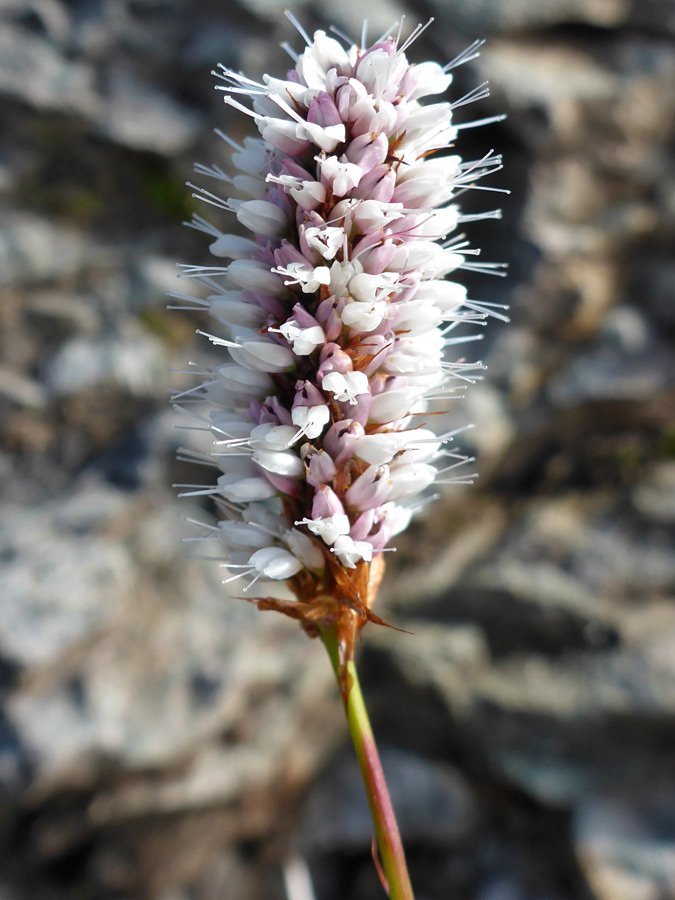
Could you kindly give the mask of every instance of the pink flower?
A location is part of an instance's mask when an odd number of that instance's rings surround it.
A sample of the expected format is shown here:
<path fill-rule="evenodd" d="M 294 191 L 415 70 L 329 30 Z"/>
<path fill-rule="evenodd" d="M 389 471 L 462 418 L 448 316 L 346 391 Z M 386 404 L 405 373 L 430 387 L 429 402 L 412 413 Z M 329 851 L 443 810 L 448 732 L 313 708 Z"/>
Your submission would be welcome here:
<path fill-rule="evenodd" d="M 388 541 L 405 528 L 424 494 L 436 483 L 471 480 L 472 475 L 445 478 L 440 464 L 452 434 L 434 435 L 424 417 L 439 400 L 451 398 L 478 377 L 482 364 L 445 361 L 443 352 L 463 339 L 446 337 L 460 323 L 483 323 L 496 307 L 467 300 L 465 288 L 452 279 L 463 269 L 494 271 L 495 267 L 466 261 L 467 243 L 448 236 L 463 220 L 455 199 L 468 185 L 502 167 L 499 155 L 469 162 L 442 152 L 462 136 L 452 111 L 469 100 L 421 103 L 421 99 L 446 92 L 452 81 L 451 69 L 477 50 L 476 45 L 448 66 L 409 63 L 407 46 L 386 35 L 369 47 L 347 46 L 317 30 L 284 78 L 265 77 L 260 84 L 221 66 L 225 102 L 253 119 L 261 136 L 239 145 L 221 135 L 234 150 L 231 161 L 239 173 L 231 179 L 218 167 L 198 169 L 245 199 L 224 198 L 205 189 L 194 195 L 234 216 L 251 236 L 225 234 L 198 215 L 191 224 L 214 239 L 209 249 L 226 264 L 213 267 L 185 267 L 184 274 L 208 286 L 208 298 L 192 302 L 213 314 L 215 334 L 207 335 L 225 354 L 202 385 L 176 397 L 177 404 L 203 403 L 216 443 L 215 461 L 221 473 L 213 486 L 195 486 L 184 494 L 212 494 L 224 520 L 207 535 L 223 542 L 229 554 L 230 581 L 244 579 L 244 592 L 271 580 L 287 581 L 296 593 L 297 606 L 276 605 L 309 626 L 318 616 L 345 609 L 370 619 L 369 568 L 379 566 Z"/>

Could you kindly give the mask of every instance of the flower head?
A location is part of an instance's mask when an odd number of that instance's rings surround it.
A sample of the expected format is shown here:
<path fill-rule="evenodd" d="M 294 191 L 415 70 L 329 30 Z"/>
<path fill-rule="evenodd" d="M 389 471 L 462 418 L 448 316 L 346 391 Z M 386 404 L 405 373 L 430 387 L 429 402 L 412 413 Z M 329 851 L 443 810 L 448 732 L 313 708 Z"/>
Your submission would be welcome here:
<path fill-rule="evenodd" d="M 228 582 L 241 581 L 261 608 L 277 608 L 299 619 L 310 632 L 324 618 L 349 621 L 343 630 L 352 634 L 368 619 L 380 621 L 370 607 L 382 567 L 382 553 L 407 522 L 432 484 L 471 480 L 452 471 L 468 460 L 446 447 L 453 434 L 433 434 L 427 417 L 438 400 L 450 398 L 480 375 L 481 364 L 444 360 L 445 347 L 469 339 L 449 336 L 459 324 L 484 322 L 498 308 L 467 299 L 466 291 L 454 277 L 463 269 L 494 270 L 466 260 L 470 251 L 462 236 L 448 237 L 464 219 L 455 201 L 459 193 L 502 166 L 494 153 L 471 162 L 444 153 L 464 126 L 453 125 L 453 109 L 485 94 L 481 89 L 455 102 L 421 102 L 449 89 L 453 66 L 472 58 L 476 45 L 448 66 L 409 63 L 405 52 L 419 29 L 404 43 L 386 35 L 372 45 L 346 46 L 319 30 L 307 44 L 284 79 L 265 76 L 259 83 L 221 66 L 225 102 L 253 119 L 261 135 L 239 145 L 220 134 L 234 150 L 231 159 L 238 174 L 231 178 L 217 166 L 196 168 L 238 198 L 200 189 L 195 196 L 235 216 L 251 237 L 226 234 L 198 215 L 191 225 L 213 237 L 211 252 L 224 261 L 222 267 L 184 267 L 183 275 L 205 284 L 211 293 L 193 304 L 208 308 L 215 322 L 211 341 L 224 349 L 223 360 L 186 399 L 209 406 L 205 418 L 215 437 L 214 459 L 221 473 L 213 486 L 193 486 L 185 494 L 212 494 L 223 519 L 211 532 L 227 549 Z M 288 582 L 297 598 L 294 602 L 264 598 L 264 585 L 271 580 Z"/>

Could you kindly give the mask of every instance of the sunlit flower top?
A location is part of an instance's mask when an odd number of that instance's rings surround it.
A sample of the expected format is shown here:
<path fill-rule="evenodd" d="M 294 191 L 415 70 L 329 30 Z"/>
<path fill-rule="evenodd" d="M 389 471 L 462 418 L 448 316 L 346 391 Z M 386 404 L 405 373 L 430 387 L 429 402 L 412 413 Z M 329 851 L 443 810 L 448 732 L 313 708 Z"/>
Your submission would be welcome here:
<path fill-rule="evenodd" d="M 462 235 L 447 238 L 465 220 L 499 216 L 499 211 L 463 217 L 454 198 L 480 178 L 502 167 L 499 155 L 466 162 L 448 150 L 462 129 L 502 117 L 453 125 L 453 109 L 486 95 L 484 85 L 457 101 L 421 103 L 422 98 L 444 93 L 452 81 L 451 69 L 477 55 L 478 42 L 449 65 L 409 63 L 405 52 L 421 27 L 404 43 L 390 36 L 348 47 L 319 30 L 311 40 L 294 20 L 307 45 L 285 78 L 264 77 L 261 84 L 221 66 L 225 102 L 254 119 L 261 137 L 244 139 L 242 147 L 218 132 L 234 150 L 230 160 L 239 173 L 231 177 L 217 167 L 196 166 L 236 200 L 199 188 L 196 196 L 232 215 L 251 233 L 248 238 L 223 232 L 198 215 L 191 224 L 212 237 L 211 253 L 225 262 L 215 267 L 185 266 L 182 274 L 204 284 L 211 293 L 204 300 L 176 294 L 192 306 L 207 308 L 215 323 L 209 340 L 223 349 L 223 362 L 208 372 L 205 382 L 174 398 L 182 410 L 207 422 L 216 439 L 213 455 L 187 454 L 220 470 L 214 485 L 186 485 L 184 495 L 212 494 L 222 519 L 204 535 L 226 547 L 227 582 L 238 581 L 261 608 L 277 608 L 301 620 L 308 630 L 323 617 L 347 614 L 360 625 L 368 619 L 380 621 L 370 608 L 384 550 L 407 525 L 434 485 L 471 479 L 454 471 L 468 461 L 451 448 L 452 433 L 435 434 L 431 409 L 476 379 L 481 363 L 445 360 L 445 349 L 475 337 L 454 337 L 453 330 L 466 323 L 482 324 L 498 307 L 468 299 L 465 287 L 448 277 L 463 269 L 498 271 L 498 267 L 467 261 L 469 251 Z M 298 599 L 282 602 L 264 597 L 270 580 L 287 582 Z"/>

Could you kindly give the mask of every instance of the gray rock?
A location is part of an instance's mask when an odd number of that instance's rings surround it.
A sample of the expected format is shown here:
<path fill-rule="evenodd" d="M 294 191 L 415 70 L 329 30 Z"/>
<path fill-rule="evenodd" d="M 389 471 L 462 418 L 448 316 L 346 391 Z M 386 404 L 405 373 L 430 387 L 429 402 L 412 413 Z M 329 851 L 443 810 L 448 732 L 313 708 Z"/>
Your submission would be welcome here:
<path fill-rule="evenodd" d="M 0 396 L 16 406 L 42 410 L 46 404 L 46 395 L 42 386 L 36 381 L 23 377 L 16 372 L 0 365 Z"/>
<path fill-rule="evenodd" d="M 672 525 L 675 521 L 675 462 L 663 462 L 656 465 L 648 472 L 647 477 L 640 482 L 633 491 L 633 502 L 641 514 L 651 521 L 666 525 Z"/>
<path fill-rule="evenodd" d="M 19 895 L 10 885 L 6 884 L 0 884 L 0 896 L 1 900 L 19 900 Z"/>
<path fill-rule="evenodd" d="M 448 706 L 456 728 L 469 739 L 477 757 L 507 784 L 514 784 L 550 807 L 568 806 L 580 801 L 593 786 L 648 782 L 651 777 L 663 777 L 670 769 L 667 735 L 675 709 L 675 675 L 666 655 L 672 651 L 673 617 L 663 610 L 638 629 L 632 620 L 631 646 L 624 649 L 547 658 L 535 653 L 489 661 L 487 655 L 462 656 L 455 651 L 454 628 L 427 625 L 418 619 L 401 623 L 415 634 L 415 640 L 388 647 L 407 684 L 432 687 Z M 642 733 L 631 724 L 646 715 L 652 716 L 663 742 L 661 751 L 652 746 L 653 732 Z M 658 652 L 650 645 L 660 629 L 667 633 Z M 384 639 L 378 632 L 369 640 L 384 649 Z"/>
<path fill-rule="evenodd" d="M 181 59 L 186 65 L 204 69 L 211 68 L 220 61 L 232 68 L 237 68 L 239 55 L 248 36 L 245 32 L 231 23 L 216 23 L 210 22 L 206 25 L 197 28 L 181 49 L 180 54 Z"/>
<path fill-rule="evenodd" d="M 274 0 L 242 0 L 242 4 L 248 11 L 261 18 L 271 18 L 277 23 L 279 19 L 279 6 L 274 4 Z M 309 0 L 301 0 L 296 13 L 301 19 L 303 7 L 309 6 Z"/>
<path fill-rule="evenodd" d="M 32 325 L 36 325 L 44 330 L 47 335 L 52 337 L 55 333 L 59 335 L 67 335 L 80 332 L 91 333 L 96 331 L 100 326 L 98 311 L 90 298 L 78 296 L 68 293 L 47 290 L 43 292 L 31 291 L 28 301 L 27 314 Z"/>
<path fill-rule="evenodd" d="M 399 591 L 399 616 L 406 611 L 402 599 L 412 592 L 418 599 L 409 617 L 396 620 L 416 637 L 396 642 L 380 631 L 370 631 L 369 641 L 387 650 L 407 684 L 416 687 L 431 683 L 450 709 L 453 721 L 465 723 L 473 745 L 508 782 L 517 784 L 546 804 L 574 804 L 593 785 L 639 782 L 668 770 L 668 731 L 675 716 L 675 620 L 668 602 L 675 591 L 675 556 L 671 537 L 664 528 L 634 524 L 627 513 L 601 498 L 568 498 L 530 503 L 527 515 L 515 519 L 507 530 L 487 530 L 472 561 L 445 565 L 446 588 L 441 588 L 434 565 L 392 584 Z M 664 738 L 662 753 L 652 746 L 653 734 L 635 727 L 641 716 L 651 718 Z"/>
<path fill-rule="evenodd" d="M 650 313 L 657 325 L 661 326 L 671 333 L 675 330 L 675 262 L 669 258 L 665 259 L 656 257 L 638 260 L 634 273 L 634 282 L 629 289 L 628 296 L 635 291 L 644 292 L 644 299 Z M 675 211 L 675 195 L 672 206 Z"/>
<path fill-rule="evenodd" d="M 66 7 L 58 0 L 2 0 L 0 7 L 0 17 L 12 22 L 23 21 L 32 17 L 39 22 L 41 28 L 51 41 L 58 45 L 65 45 L 70 34 L 70 19 Z"/>
<path fill-rule="evenodd" d="M 109 139 L 136 150 L 146 150 L 170 156 L 177 154 L 193 142 L 201 123 L 199 114 L 182 105 L 167 93 L 131 70 L 117 66 L 110 66 L 102 77 L 91 64 L 79 60 L 71 61 L 49 40 L 33 35 L 19 27 L 6 25 L 0 33 L 0 93 L 38 109 L 79 116 Z"/>
<path fill-rule="evenodd" d="M 526 894 L 522 885 L 516 877 L 505 875 L 501 875 L 488 879 L 479 889 L 476 900 L 529 900 L 528 895 Z"/>
<path fill-rule="evenodd" d="M 40 110 L 91 117 L 96 114 L 98 107 L 98 98 L 96 86 L 96 74 L 93 68 L 86 63 L 78 60 L 71 61 L 49 40 L 33 35 L 21 28 L 6 23 L 0 31 L 0 93 Z"/>
<path fill-rule="evenodd" d="M 504 97 L 518 110 L 530 107 L 544 108 L 552 118 L 559 107 L 564 115 L 562 104 L 572 102 L 576 104 L 607 100 L 614 95 L 615 87 L 611 71 L 591 54 L 558 42 L 532 41 L 515 38 L 494 38 L 486 44 L 474 65 L 483 77 L 489 79 L 493 91 Z M 525 58 L 530 77 L 523 78 L 523 62 Z M 542 10 L 542 6 L 534 7 L 530 5 L 531 10 Z M 565 4 L 556 6 L 562 10 Z"/>
<path fill-rule="evenodd" d="M 68 501 L 56 500 L 29 510 L 5 509 L 1 553 L 5 561 L 0 606 L 0 653 L 37 676 L 22 681 L 6 700 L 7 717 L 21 748 L 20 760 L 30 760 L 31 778 L 40 792 L 66 784 L 77 788 L 97 782 L 103 765 L 139 772 L 183 761 L 170 778 L 111 782 L 97 796 L 89 814 L 97 821 L 106 822 L 143 814 L 198 808 L 224 802 L 239 803 L 247 791 L 283 777 L 306 779 L 317 769 L 322 755 L 343 731 L 342 713 L 323 648 L 278 615 L 261 616 L 254 607 L 228 596 L 221 584 L 221 570 L 214 564 L 187 560 L 177 541 L 186 531 L 170 498 L 154 489 L 143 499 L 102 487 L 89 476 Z M 244 718 L 246 737 L 236 740 Z M 219 553 L 205 545 L 207 556 Z M 305 738 L 298 745 L 301 723 Z"/>
<path fill-rule="evenodd" d="M 407 13 L 405 4 L 397 0 L 374 0 L 368 7 L 367 17 L 368 21 L 368 39 L 372 40 L 397 24 L 402 14 L 409 15 L 402 33 L 406 35 L 417 23 L 419 16 L 416 17 Z M 354 42 L 359 43 L 364 15 L 362 5 L 356 0 L 346 0 L 346 2 L 332 5 L 323 15 L 324 21 L 329 24 L 334 24 L 342 29 Z"/>
<path fill-rule="evenodd" d="M 548 392 L 555 405 L 567 407 L 587 402 L 608 401 L 637 401 L 650 399 L 670 385 L 675 377 L 675 364 L 669 352 L 651 331 L 648 321 L 637 309 L 628 307 L 614 309 L 607 317 L 598 343 L 570 363 L 549 382 Z"/>
<path fill-rule="evenodd" d="M 499 385 L 506 395 L 512 408 L 521 409 L 530 404 L 541 386 L 541 361 L 542 349 L 532 329 L 522 324 L 514 323 L 499 332 L 488 358 L 489 369 L 488 384 Z"/>
<path fill-rule="evenodd" d="M 675 11 L 671 3 L 666 0 L 645 0 L 645 2 L 634 5 L 631 12 L 631 21 L 638 27 L 649 27 L 658 29 L 659 33 L 666 32 L 675 33 Z"/>
<path fill-rule="evenodd" d="M 118 334 L 95 337 L 75 336 L 65 343 L 50 361 L 46 369 L 44 381 L 51 396 L 62 396 L 92 389 L 99 385 L 111 384 L 136 396 L 156 396 L 166 379 L 166 362 L 162 348 L 158 340 L 130 321 Z"/>
<path fill-rule="evenodd" d="M 327 687 L 332 697 L 331 673 L 319 647 L 309 644 L 299 631 L 279 630 L 277 619 L 260 622 L 255 610 L 218 597 L 218 585 L 211 583 L 192 593 L 193 605 L 164 612 L 152 628 L 146 622 L 159 612 L 158 599 L 136 592 L 136 605 L 78 666 L 78 681 L 57 681 L 42 690 L 25 690 L 13 695 L 8 706 L 12 720 L 34 762 L 37 784 L 96 780 L 103 760 L 133 773 L 183 763 L 159 783 L 151 778 L 108 783 L 96 796 L 89 814 L 99 824 L 138 816 L 205 808 L 224 803 L 239 804 L 249 791 L 274 784 L 288 763 L 295 776 L 305 779 L 318 767 L 322 754 L 335 741 L 341 718 L 339 704 L 329 705 L 326 715 L 310 723 L 311 742 L 298 746 L 299 726 L 324 698 Z M 220 740 L 221 733 L 236 735 L 243 715 L 247 721 L 245 741 Z M 307 671 L 299 676 L 293 659 L 300 654 L 307 660 Z M 254 708 L 254 698 L 263 694 L 267 698 Z M 205 602 L 211 607 L 209 619 L 205 618 Z"/>
<path fill-rule="evenodd" d="M 549 592 L 538 585 L 534 573 L 540 567 L 548 567 L 577 583 L 578 609 L 585 608 L 590 611 L 602 604 L 606 610 L 615 596 L 636 597 L 652 592 L 666 592 L 675 588 L 675 562 L 671 536 L 662 530 L 645 531 L 641 526 L 622 515 L 614 504 L 603 499 L 570 495 L 566 498 L 532 505 L 529 513 L 514 526 L 509 539 L 487 567 L 506 572 L 515 563 L 529 570 L 530 574 L 523 573 L 520 583 L 524 591 L 528 583 L 532 586 L 531 596 L 538 592 L 545 604 Z M 595 604 L 588 595 L 596 597 Z M 553 596 L 560 596 L 557 590 Z"/>
<path fill-rule="evenodd" d="M 176 414 L 171 410 L 162 410 L 143 419 L 125 432 L 119 440 L 90 462 L 86 471 L 104 476 L 107 482 L 128 490 L 151 489 L 165 489 L 172 479 L 170 470 L 173 465 L 181 439 L 181 433 L 176 427 Z M 173 548 L 167 546 L 164 534 L 149 527 L 138 539 L 153 544 L 153 558 L 164 560 L 166 555 L 173 553 Z"/>
<path fill-rule="evenodd" d="M 89 485 L 83 491 L 63 500 L 51 501 L 33 508 L 5 508 L 0 527 L 0 551 L 4 564 L 0 592 L 0 646 L 3 657 L 23 666 L 45 666 L 104 629 L 119 612 L 119 606 L 131 586 L 131 563 L 128 555 L 119 544 L 105 535 L 105 528 L 124 510 L 124 498 L 116 492 Z"/>
<path fill-rule="evenodd" d="M 578 857 L 587 875 L 590 886 L 599 900 L 654 900 L 670 896 L 675 878 L 675 817 L 673 813 L 675 797 L 672 787 L 638 795 L 626 795 L 592 796 L 580 804 L 574 816 L 574 835 Z"/>
<path fill-rule="evenodd" d="M 134 314 L 150 308 L 164 307 L 167 303 L 167 295 L 169 291 L 184 291 L 185 285 L 178 282 L 178 271 L 175 260 L 150 254 L 143 254 L 133 262 L 133 280 L 129 300 L 129 306 Z"/>
<path fill-rule="evenodd" d="M 439 19 L 437 27 L 452 27 L 470 35 L 491 33 L 498 31 L 512 31 L 573 22 L 593 24 L 602 27 L 618 26 L 626 22 L 631 8 L 627 0 L 592 0 L 588 2 L 581 0 L 565 0 L 561 2 L 546 0 L 535 5 L 525 0 L 511 0 L 504 2 L 497 0 L 467 0 L 447 6 L 440 0 L 432 0 L 429 7 Z"/>
<path fill-rule="evenodd" d="M 109 63 L 113 56 L 110 51 L 123 49 L 122 55 L 127 59 L 134 58 L 139 61 L 144 69 L 175 64 L 178 54 L 178 49 L 192 25 L 193 18 L 201 19 L 200 9 L 194 17 L 190 5 L 178 6 L 172 2 L 133 0 L 120 0 L 114 3 L 86 0 L 71 7 L 72 45 L 78 54 L 98 62 Z"/>
<path fill-rule="evenodd" d="M 86 266 L 109 259 L 109 255 L 84 239 L 82 235 L 71 229 L 57 227 L 48 220 L 31 214 L 12 210 L 3 210 L 0 228 L 0 286 L 41 284 L 74 274 Z"/>
<path fill-rule="evenodd" d="M 671 537 L 665 529 L 656 527 L 649 530 L 619 512 L 615 504 L 603 497 L 570 496 L 556 500 L 531 502 L 527 511 L 512 521 L 507 531 L 504 518 L 495 510 L 483 510 L 484 521 L 458 534 L 450 551 L 424 567 L 424 579 L 418 569 L 388 584 L 391 598 L 402 611 L 409 607 L 416 615 L 425 605 L 444 620 L 452 616 L 453 604 L 466 595 L 469 606 L 471 593 L 489 592 L 494 598 L 493 616 L 500 612 L 506 618 L 513 613 L 504 596 L 532 604 L 531 615 L 537 609 L 566 611 L 590 620 L 594 617 L 611 622 L 617 621 L 616 597 L 628 599 L 646 595 L 666 594 L 675 589 L 675 558 Z M 500 629 L 499 619 L 494 619 L 494 629 Z M 416 603 L 406 602 L 412 595 Z"/>
<path fill-rule="evenodd" d="M 76 5 L 71 11 L 72 44 L 82 56 L 95 60 L 104 59 L 113 47 L 132 44 L 134 33 L 138 30 L 129 12 L 129 5 L 126 1 L 115 3 L 101 3 L 93 0 Z"/>
<path fill-rule="evenodd" d="M 167 93 L 130 71 L 114 66 L 107 72 L 105 97 L 101 114 L 98 120 L 100 130 L 108 138 L 135 150 L 146 150 L 168 156 L 173 156 L 184 150 L 193 143 L 201 124 L 200 118 L 195 111 L 181 105 Z"/>

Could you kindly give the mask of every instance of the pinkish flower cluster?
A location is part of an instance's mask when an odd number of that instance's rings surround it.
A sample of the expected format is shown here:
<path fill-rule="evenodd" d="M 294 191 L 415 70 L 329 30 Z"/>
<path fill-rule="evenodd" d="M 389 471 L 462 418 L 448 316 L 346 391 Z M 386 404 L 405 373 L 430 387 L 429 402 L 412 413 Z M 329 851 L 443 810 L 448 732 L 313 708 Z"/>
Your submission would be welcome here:
<path fill-rule="evenodd" d="M 223 67 L 225 102 L 254 119 L 261 135 L 238 144 L 220 134 L 234 149 L 231 160 L 238 173 L 231 178 L 217 166 L 196 168 L 242 199 L 226 198 L 200 188 L 196 196 L 233 214 L 252 236 L 225 234 L 198 215 L 191 224 L 212 237 L 211 254 L 228 262 L 216 267 L 185 266 L 183 274 L 203 283 L 212 292 L 204 301 L 177 295 L 211 312 L 217 333 L 207 337 L 228 354 L 201 385 L 176 399 L 208 403 L 208 425 L 215 437 L 215 452 L 201 461 L 215 461 L 221 473 L 214 485 L 186 486 L 185 495 L 213 494 L 223 518 L 209 533 L 227 547 L 228 581 L 246 578 L 246 591 L 259 580 L 289 580 L 300 599 L 329 594 L 339 575 L 369 565 L 406 526 L 430 485 L 468 479 L 450 472 L 466 459 L 446 447 L 453 435 L 433 433 L 424 415 L 475 377 L 482 364 L 444 360 L 445 348 L 469 339 L 451 336 L 461 323 L 482 323 L 497 307 L 469 300 L 464 286 L 446 277 L 464 268 L 482 270 L 479 263 L 465 261 L 469 252 L 462 236 L 447 238 L 461 222 L 482 216 L 462 216 L 454 198 L 478 179 L 502 167 L 499 155 L 468 162 L 445 152 L 464 126 L 453 125 L 453 109 L 485 94 L 483 87 L 454 103 L 419 101 L 446 91 L 452 80 L 450 69 L 476 55 L 477 44 L 448 66 L 409 63 L 405 51 L 420 28 L 403 44 L 386 35 L 371 46 L 345 46 L 318 30 L 308 44 L 284 79 L 265 76 L 260 84 Z"/>

